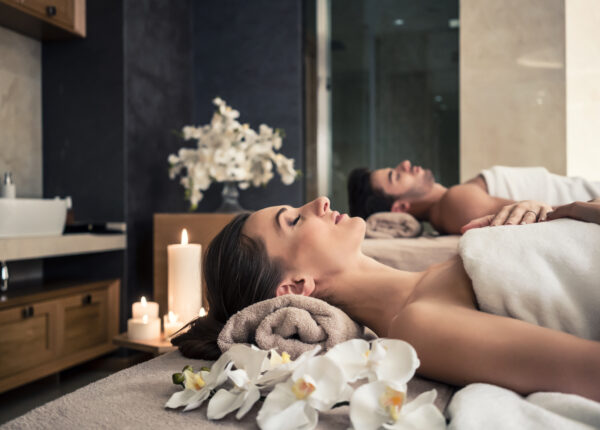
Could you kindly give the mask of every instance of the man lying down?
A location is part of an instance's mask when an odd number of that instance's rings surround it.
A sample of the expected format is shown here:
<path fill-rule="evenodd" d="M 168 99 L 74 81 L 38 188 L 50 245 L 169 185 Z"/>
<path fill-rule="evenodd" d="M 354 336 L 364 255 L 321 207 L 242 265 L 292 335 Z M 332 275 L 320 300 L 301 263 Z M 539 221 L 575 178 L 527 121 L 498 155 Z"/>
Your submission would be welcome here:
<path fill-rule="evenodd" d="M 348 177 L 348 192 L 350 215 L 365 218 L 376 212 L 402 212 L 410 214 L 419 220 L 430 222 L 434 228 L 440 232 L 450 234 L 460 234 L 465 231 L 461 229 L 471 220 L 500 211 L 504 207 L 526 199 L 532 201 L 518 207 L 508 222 L 513 224 L 530 223 L 545 219 L 547 213 L 554 206 L 567 204 L 576 201 L 586 201 L 600 197 L 600 183 L 578 178 L 565 177 L 549 173 L 544 167 L 511 167 L 497 166 L 484 170 L 476 177 L 462 184 L 447 188 L 436 182 L 430 170 L 412 164 L 407 159 L 393 168 L 384 168 L 371 171 L 365 168 L 354 169 Z"/>
<path fill-rule="evenodd" d="M 173 340 L 185 356 L 214 360 L 222 353 L 217 342 L 220 332 L 230 317 L 254 303 L 290 294 L 320 298 L 340 308 L 355 321 L 372 329 L 378 336 L 404 340 L 413 345 L 422 363 L 417 372 L 428 378 L 459 386 L 475 383 L 493 384 L 523 394 L 545 391 L 576 394 L 600 403 L 600 290 L 597 283 L 600 278 L 600 226 L 592 222 L 600 222 L 600 201 L 574 204 L 558 208 L 547 217 L 551 221 L 532 224 L 476 229 L 464 235 L 460 244 L 460 255 L 420 272 L 405 272 L 382 264 L 364 255 L 361 250 L 365 226 L 364 220 L 333 211 L 327 198 L 321 197 L 301 207 L 277 206 L 239 215 L 227 225 L 209 246 L 204 266 L 210 310 L 207 317 L 194 320 L 189 330 Z M 578 218 L 587 222 L 555 218 Z"/>

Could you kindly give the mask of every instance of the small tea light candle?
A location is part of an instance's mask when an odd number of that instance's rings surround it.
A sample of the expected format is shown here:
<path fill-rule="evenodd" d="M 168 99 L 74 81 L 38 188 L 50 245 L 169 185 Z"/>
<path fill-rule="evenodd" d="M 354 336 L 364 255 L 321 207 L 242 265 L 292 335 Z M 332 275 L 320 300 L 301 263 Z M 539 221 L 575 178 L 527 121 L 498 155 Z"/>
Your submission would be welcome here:
<path fill-rule="evenodd" d="M 172 335 L 184 326 L 184 322 L 179 321 L 177 315 L 170 310 L 168 316 L 167 314 L 163 316 L 164 329 L 164 333 L 165 337 L 169 337 Z"/>
<path fill-rule="evenodd" d="M 159 307 L 157 302 L 148 302 L 143 295 L 140 302 L 133 303 L 132 308 L 132 315 L 133 319 L 141 319 L 145 314 L 151 319 L 159 317 Z"/>
<path fill-rule="evenodd" d="M 160 338 L 160 318 L 149 318 L 148 315 L 143 315 L 140 319 L 133 318 L 128 320 L 128 338 L 131 340 L 147 340 Z"/>

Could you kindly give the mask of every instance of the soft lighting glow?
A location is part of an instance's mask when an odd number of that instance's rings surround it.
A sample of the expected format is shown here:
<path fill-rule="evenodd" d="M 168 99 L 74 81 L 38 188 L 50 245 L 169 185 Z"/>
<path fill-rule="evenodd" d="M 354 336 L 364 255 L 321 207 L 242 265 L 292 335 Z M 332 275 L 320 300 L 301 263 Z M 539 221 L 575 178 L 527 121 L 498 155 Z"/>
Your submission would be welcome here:
<path fill-rule="evenodd" d="M 143 307 L 147 307 L 147 301 L 144 295 L 143 297 L 142 295 L 141 300 L 141 304 Z"/>
<path fill-rule="evenodd" d="M 199 317 L 205 317 L 207 314 L 206 310 L 202 307 L 201 308 L 199 312 Z"/>
<path fill-rule="evenodd" d="M 169 311 L 168 316 L 169 323 L 173 323 L 177 322 L 178 318 L 178 315 L 174 314 L 174 312 L 173 311 Z"/>
<path fill-rule="evenodd" d="M 182 231 L 181 240 L 181 244 L 184 245 L 188 244 L 188 236 L 187 229 L 183 229 Z"/>
<path fill-rule="evenodd" d="M 148 322 L 148 315 L 146 314 L 144 314 L 142 318 L 142 322 L 145 324 L 149 323 Z"/>

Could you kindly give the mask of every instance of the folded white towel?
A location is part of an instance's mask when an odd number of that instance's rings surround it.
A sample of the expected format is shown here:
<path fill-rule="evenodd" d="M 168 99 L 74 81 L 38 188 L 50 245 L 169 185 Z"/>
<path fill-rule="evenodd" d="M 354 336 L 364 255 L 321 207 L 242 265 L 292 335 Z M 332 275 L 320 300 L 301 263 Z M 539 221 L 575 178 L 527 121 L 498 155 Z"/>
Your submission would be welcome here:
<path fill-rule="evenodd" d="M 453 430 L 478 430 L 482 429 L 491 430 L 521 429 L 534 430 L 591 430 L 600 428 L 600 403 L 575 395 L 569 394 L 548 392 L 531 394 L 525 398 L 512 391 L 492 385 L 479 383 L 469 385 L 455 393 L 448 407 L 447 414 L 450 420 L 448 429 Z"/>
<path fill-rule="evenodd" d="M 466 270 L 471 279 L 478 304 L 483 311 L 511 317 L 585 338 L 600 340 L 600 225 L 567 219 L 527 225 L 491 227 L 470 230 L 459 241 L 459 251 Z"/>
<path fill-rule="evenodd" d="M 574 201 L 586 201 L 600 197 L 600 183 L 577 177 L 566 177 L 553 174 L 543 167 L 517 167 L 495 166 L 480 172 L 487 184 L 488 192 L 491 196 L 519 201 L 524 200 L 535 200 L 544 202 L 550 205 L 560 205 L 570 203 Z"/>

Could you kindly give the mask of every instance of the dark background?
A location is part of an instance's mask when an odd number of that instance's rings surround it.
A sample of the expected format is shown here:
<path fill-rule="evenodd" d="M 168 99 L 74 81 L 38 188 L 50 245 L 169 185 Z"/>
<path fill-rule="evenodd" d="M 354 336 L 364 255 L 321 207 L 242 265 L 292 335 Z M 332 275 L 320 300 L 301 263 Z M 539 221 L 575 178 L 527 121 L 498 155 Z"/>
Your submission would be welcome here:
<path fill-rule="evenodd" d="M 178 180 L 169 180 L 167 156 L 187 144 L 173 133 L 185 125 L 209 123 L 214 107 L 211 100 L 218 95 L 241 113 L 240 121 L 256 129 L 261 122 L 286 131 L 282 152 L 295 160 L 295 167 L 304 170 L 303 138 L 302 1 L 222 0 L 214 2 L 183 0 L 87 0 L 87 35 L 85 39 L 42 43 L 43 142 L 43 197 L 71 196 L 76 221 L 93 222 L 122 221 L 127 223 L 127 251 L 92 255 L 49 259 L 44 262 L 44 277 L 122 278 L 121 315 L 122 328 L 132 304 L 142 295 L 152 297 L 152 216 L 159 212 L 187 212 L 188 206 Z M 240 203 L 249 210 L 275 204 L 300 205 L 304 199 L 304 186 L 301 180 L 285 187 L 277 176 L 264 188 L 254 188 L 241 192 Z M 198 212 L 212 212 L 220 205 L 221 184 L 214 184 L 199 205 Z"/>

